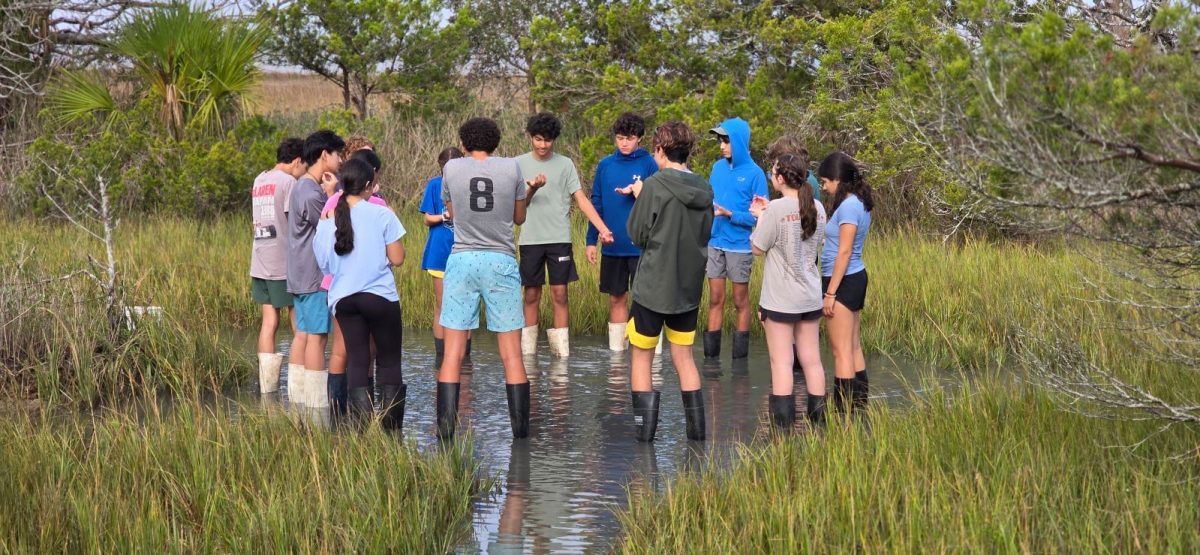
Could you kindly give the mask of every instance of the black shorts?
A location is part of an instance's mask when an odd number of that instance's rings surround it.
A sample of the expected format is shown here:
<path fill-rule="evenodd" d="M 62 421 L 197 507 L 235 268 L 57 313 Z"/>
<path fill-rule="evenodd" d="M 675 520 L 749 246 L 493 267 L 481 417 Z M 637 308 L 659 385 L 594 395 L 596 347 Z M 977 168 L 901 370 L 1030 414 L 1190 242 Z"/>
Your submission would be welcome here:
<path fill-rule="evenodd" d="M 823 316 L 823 309 L 801 313 L 787 313 L 770 310 L 759 306 L 759 317 L 760 321 L 770 320 L 775 322 L 784 323 L 792 323 L 804 321 L 814 321 L 818 320 Z"/>
<path fill-rule="evenodd" d="M 549 285 L 563 285 L 579 279 L 572 254 L 572 245 L 568 243 L 525 245 L 519 246 L 520 259 L 519 266 L 522 284 L 526 287 L 540 287 L 546 283 L 546 273 L 549 272 Z"/>
<path fill-rule="evenodd" d="M 868 283 L 867 271 L 865 269 L 853 274 L 844 275 L 836 292 L 835 299 L 853 312 L 861 311 L 864 307 Z M 831 278 L 822 276 L 822 291 L 827 292 Z"/>
<path fill-rule="evenodd" d="M 606 294 L 620 296 L 628 292 L 636 273 L 640 257 L 636 256 L 608 256 L 602 255 L 600 263 L 599 284 L 599 291 Z"/>
<path fill-rule="evenodd" d="M 652 349 L 656 347 L 665 326 L 666 330 L 666 339 L 673 344 L 689 346 L 693 344 L 697 325 L 698 313 L 698 308 L 682 313 L 672 314 L 665 314 L 653 311 L 641 305 L 635 301 L 632 304 L 627 325 L 627 335 L 631 344 L 643 349 Z"/>

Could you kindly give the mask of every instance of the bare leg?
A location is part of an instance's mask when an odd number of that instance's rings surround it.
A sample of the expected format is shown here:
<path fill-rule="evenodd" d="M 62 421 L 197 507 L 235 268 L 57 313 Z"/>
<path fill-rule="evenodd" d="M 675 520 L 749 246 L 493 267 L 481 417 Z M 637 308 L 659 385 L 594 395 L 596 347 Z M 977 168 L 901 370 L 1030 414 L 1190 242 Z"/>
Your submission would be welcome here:
<path fill-rule="evenodd" d="M 749 287 L 748 283 L 732 283 L 732 287 L 733 299 L 736 311 L 736 331 L 749 331 L 751 322 L 750 300 Z"/>
<path fill-rule="evenodd" d="M 524 287 L 524 303 L 523 308 L 525 320 L 525 326 L 530 326 L 537 325 L 539 321 L 539 312 L 541 297 L 541 287 Z"/>
<path fill-rule="evenodd" d="M 691 345 L 679 345 L 671 343 L 670 348 L 673 364 L 679 377 L 681 391 L 693 391 L 701 389 L 701 383 L 699 373 L 695 364 Z"/>
<path fill-rule="evenodd" d="M 771 373 L 771 390 L 773 395 L 782 396 L 792 396 L 794 381 L 792 370 L 793 356 L 793 344 L 796 333 L 796 327 L 793 323 L 778 322 L 767 319 L 763 323 L 770 361 Z"/>
<path fill-rule="evenodd" d="M 826 320 L 829 340 L 835 363 L 835 377 L 843 379 L 851 379 L 855 377 L 853 340 L 854 314 L 839 302 L 834 302 L 834 315 Z"/>
<path fill-rule="evenodd" d="M 620 295 L 610 295 L 610 311 L 609 322 L 614 323 L 623 323 L 628 321 L 628 315 L 629 311 L 627 301 L 628 297 L 628 293 Z"/>
<path fill-rule="evenodd" d="M 268 304 L 262 305 L 262 320 L 259 334 L 257 342 L 257 348 L 259 353 L 275 353 L 275 338 L 279 323 L 279 310 Z"/>
<path fill-rule="evenodd" d="M 331 338 L 332 344 L 329 362 L 329 372 L 332 374 L 345 374 L 348 362 L 345 340 L 339 323 L 335 317 L 333 322 Z"/>
<path fill-rule="evenodd" d="M 304 365 L 306 369 L 319 371 L 325 369 L 325 360 L 324 353 L 327 341 L 327 335 L 323 334 L 308 334 L 305 346 L 305 350 Z"/>
<path fill-rule="evenodd" d="M 853 337 L 852 341 L 854 366 L 855 370 L 862 370 L 866 368 L 865 356 L 862 350 L 860 335 L 861 321 L 861 311 L 853 312 L 854 318 L 853 333 Z"/>
<path fill-rule="evenodd" d="M 308 334 L 298 331 L 296 323 L 296 312 L 294 308 L 288 310 L 293 333 L 293 337 L 289 349 L 289 363 L 303 365 L 304 361 L 307 338 Z"/>
<path fill-rule="evenodd" d="M 721 329 L 723 321 L 723 313 L 725 301 L 725 280 L 723 279 L 709 279 L 709 300 L 706 324 L 707 331 L 717 331 Z"/>
<path fill-rule="evenodd" d="M 648 392 L 653 390 L 653 385 L 651 375 L 651 366 L 653 361 L 654 353 L 653 349 L 643 349 L 634 345 L 630 345 L 631 357 L 630 369 L 631 375 L 631 390 L 635 392 Z"/>
<path fill-rule="evenodd" d="M 803 368 L 806 384 L 806 392 L 811 395 L 826 395 L 825 373 L 819 350 L 819 320 L 801 322 L 796 325 L 794 339 L 797 354 Z"/>
<path fill-rule="evenodd" d="M 565 283 L 564 285 L 551 285 L 550 288 L 553 304 L 553 320 L 555 328 L 567 328 L 569 324 L 568 291 L 568 287 Z"/>
<path fill-rule="evenodd" d="M 432 277 L 435 296 L 435 303 L 432 328 L 433 336 L 438 339 L 444 339 L 444 332 L 440 322 L 440 316 L 442 308 L 443 288 L 443 278 Z"/>
<path fill-rule="evenodd" d="M 520 330 L 497 333 L 497 339 L 500 356 L 505 369 L 505 379 L 507 384 L 520 384 L 528 382 L 520 347 Z"/>
<path fill-rule="evenodd" d="M 460 383 L 460 377 L 462 360 L 464 356 L 468 331 L 449 328 L 444 328 L 445 351 L 436 381 L 450 383 Z M 518 357 L 519 355 L 519 344 L 518 346 Z"/>

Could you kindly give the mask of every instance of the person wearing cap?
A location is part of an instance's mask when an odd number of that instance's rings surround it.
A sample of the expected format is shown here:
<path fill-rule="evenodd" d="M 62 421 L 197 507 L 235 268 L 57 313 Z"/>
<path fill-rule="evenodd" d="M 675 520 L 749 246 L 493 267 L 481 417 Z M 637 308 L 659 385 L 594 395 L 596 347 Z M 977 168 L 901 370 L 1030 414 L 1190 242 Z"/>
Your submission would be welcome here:
<path fill-rule="evenodd" d="M 749 209 L 755 196 L 765 197 L 769 194 L 765 174 L 750 155 L 750 128 L 748 122 L 740 118 L 732 118 L 709 130 L 719 140 L 722 156 L 713 165 L 709 180 L 714 193 L 714 214 L 706 270 L 709 286 L 709 300 L 704 347 L 705 360 L 719 359 L 721 344 L 723 313 L 726 297 L 726 280 L 732 283 L 730 287 L 736 311 L 736 326 L 733 342 L 732 359 L 747 358 L 749 347 L 750 310 L 749 287 L 753 258 L 750 236 L 757 220 Z"/>

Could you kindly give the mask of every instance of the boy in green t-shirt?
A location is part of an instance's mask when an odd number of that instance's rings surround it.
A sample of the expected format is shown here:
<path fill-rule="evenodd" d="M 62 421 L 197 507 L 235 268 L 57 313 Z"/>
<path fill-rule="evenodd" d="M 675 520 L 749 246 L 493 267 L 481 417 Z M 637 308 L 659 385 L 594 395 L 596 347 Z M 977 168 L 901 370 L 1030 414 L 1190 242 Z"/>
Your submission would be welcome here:
<path fill-rule="evenodd" d="M 599 237 L 603 244 L 612 244 L 613 235 L 582 190 L 577 170 L 571 159 L 554 152 L 553 146 L 561 131 L 561 122 L 553 114 L 542 112 L 529 118 L 526 129 L 532 145 L 531 152 L 515 157 L 525 178 L 544 177 L 545 184 L 539 194 L 529 202 L 527 218 L 519 236 L 520 271 L 524 294 L 524 310 L 525 324 L 521 336 L 522 354 L 535 353 L 538 333 L 538 316 L 543 287 L 548 272 L 553 306 L 553 327 L 547 330 L 551 353 L 555 357 L 566 357 L 569 353 L 568 327 L 569 319 L 567 284 L 578 279 L 572 252 L 570 210 L 572 200 L 599 231 Z"/>

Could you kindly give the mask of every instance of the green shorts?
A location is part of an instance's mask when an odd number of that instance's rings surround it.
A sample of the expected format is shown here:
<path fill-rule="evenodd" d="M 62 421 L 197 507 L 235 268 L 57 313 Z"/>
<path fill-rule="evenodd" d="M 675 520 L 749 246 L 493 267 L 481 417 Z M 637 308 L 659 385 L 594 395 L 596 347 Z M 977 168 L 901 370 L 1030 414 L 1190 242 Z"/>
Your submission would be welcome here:
<path fill-rule="evenodd" d="M 267 280 L 252 277 L 251 288 L 251 296 L 254 303 L 260 305 L 271 305 L 276 308 L 292 307 L 293 303 L 293 295 L 287 291 L 287 280 Z"/>

